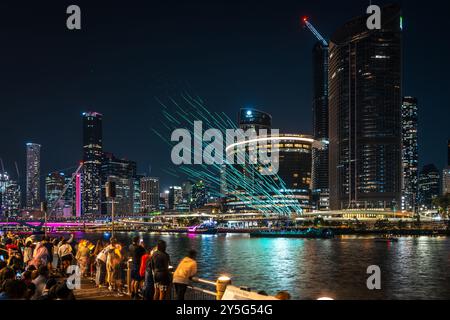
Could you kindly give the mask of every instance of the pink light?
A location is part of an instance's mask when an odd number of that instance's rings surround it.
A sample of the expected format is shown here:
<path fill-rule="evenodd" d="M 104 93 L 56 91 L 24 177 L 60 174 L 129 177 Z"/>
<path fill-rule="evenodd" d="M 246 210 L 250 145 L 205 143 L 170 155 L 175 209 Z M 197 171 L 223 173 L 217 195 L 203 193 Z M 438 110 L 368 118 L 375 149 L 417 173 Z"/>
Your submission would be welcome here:
<path fill-rule="evenodd" d="M 76 217 L 81 217 L 81 178 L 81 174 L 78 173 L 76 176 Z"/>

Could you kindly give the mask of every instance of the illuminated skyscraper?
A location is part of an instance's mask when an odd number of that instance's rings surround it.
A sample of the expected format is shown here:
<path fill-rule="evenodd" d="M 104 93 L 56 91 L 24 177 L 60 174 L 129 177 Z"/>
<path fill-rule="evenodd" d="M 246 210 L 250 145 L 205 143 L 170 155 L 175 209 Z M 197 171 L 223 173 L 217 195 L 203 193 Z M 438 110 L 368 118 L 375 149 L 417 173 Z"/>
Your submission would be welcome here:
<path fill-rule="evenodd" d="M 87 112 L 83 114 L 83 160 L 84 162 L 82 180 L 82 210 L 83 214 L 99 214 L 101 210 L 101 177 L 102 147 L 102 114 L 95 112 Z"/>
<path fill-rule="evenodd" d="M 65 186 L 66 179 L 64 173 L 57 172 L 53 172 L 48 174 L 45 180 L 45 196 L 49 212 L 49 214 L 51 209 L 55 205 L 55 210 L 51 213 L 52 215 L 61 216 L 63 215 L 64 203 L 65 199 L 61 198 L 59 202 L 55 204 L 61 194 Z"/>
<path fill-rule="evenodd" d="M 140 179 L 141 199 L 141 212 L 147 213 L 159 210 L 160 197 L 160 193 L 159 178 L 153 177 L 143 177 Z"/>
<path fill-rule="evenodd" d="M 134 213 L 134 189 L 136 174 L 136 162 L 117 158 L 111 153 L 105 152 L 102 157 L 101 174 L 102 198 L 102 213 L 105 214 L 110 215 L 112 211 L 111 200 L 106 198 L 106 190 L 105 188 L 106 182 L 115 182 L 116 184 L 115 213 L 123 215 Z"/>
<path fill-rule="evenodd" d="M 271 115 L 265 112 L 251 108 L 241 108 L 238 115 L 238 120 L 239 128 L 245 130 L 253 128 L 258 131 L 260 129 L 270 129 L 271 127 L 272 119 Z"/>
<path fill-rule="evenodd" d="M 168 201 L 169 209 L 171 210 L 175 210 L 178 204 L 184 203 L 183 202 L 183 197 L 182 188 L 179 186 L 170 186 L 169 188 Z"/>
<path fill-rule="evenodd" d="M 434 164 L 429 164 L 424 166 L 419 175 L 419 183 L 418 200 L 421 209 L 433 209 L 433 199 L 440 195 L 440 175 L 439 171 Z"/>
<path fill-rule="evenodd" d="M 141 180 L 144 176 L 143 175 L 139 175 L 137 174 L 133 179 L 133 213 L 138 214 L 142 212 L 141 207 Z"/>
<path fill-rule="evenodd" d="M 19 213 L 20 207 L 20 201 L 21 195 L 20 188 L 19 184 L 15 181 L 11 179 L 7 172 L 0 172 L 0 216 L 9 216 L 7 217 L 15 216 Z"/>
<path fill-rule="evenodd" d="M 328 109 L 328 75 L 329 61 L 328 57 L 329 51 L 329 46 L 319 40 L 313 48 L 313 132 L 314 139 L 323 142 L 323 149 L 313 148 L 312 153 L 312 188 L 313 204 L 316 209 L 328 209 L 329 203 L 329 158 L 328 154 L 329 150 L 328 145 L 329 137 L 328 118 L 329 114 Z"/>
<path fill-rule="evenodd" d="M 196 183 L 192 186 L 192 194 L 190 204 L 192 208 L 200 208 L 204 206 L 208 201 L 208 197 L 207 190 L 205 183 L 201 180 Z"/>
<path fill-rule="evenodd" d="M 448 167 L 443 170 L 442 181 L 442 195 L 445 195 L 443 196 L 450 194 L 450 167 Z"/>
<path fill-rule="evenodd" d="M 350 208 L 382 208 L 399 210 L 401 205 L 402 178 L 401 145 L 401 105 L 402 101 L 401 78 L 402 53 L 401 46 L 401 11 L 399 5 L 390 5 L 382 8 L 382 28 L 378 30 L 369 30 L 366 24 L 367 16 L 355 18 L 337 30 L 330 41 L 329 68 L 329 134 L 330 138 L 329 157 L 330 192 L 330 207 L 334 210 Z"/>
<path fill-rule="evenodd" d="M 418 188 L 418 114 L 417 99 L 413 97 L 404 97 L 402 105 L 402 155 L 403 177 L 402 206 L 402 210 L 409 211 L 413 211 L 415 207 L 416 203 Z"/>
<path fill-rule="evenodd" d="M 26 170 L 26 203 L 27 209 L 31 210 L 40 208 L 40 153 L 41 145 L 33 143 L 27 143 L 26 148 L 27 165 Z"/>

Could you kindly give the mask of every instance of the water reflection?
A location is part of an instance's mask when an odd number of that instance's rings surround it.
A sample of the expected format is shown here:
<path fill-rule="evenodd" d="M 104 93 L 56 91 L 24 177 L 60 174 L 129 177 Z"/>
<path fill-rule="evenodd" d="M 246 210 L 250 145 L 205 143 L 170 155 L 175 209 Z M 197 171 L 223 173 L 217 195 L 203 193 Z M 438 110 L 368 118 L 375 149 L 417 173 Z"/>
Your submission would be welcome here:
<path fill-rule="evenodd" d="M 153 246 L 159 238 L 168 242 L 168 251 L 174 266 L 185 256 L 191 247 L 198 251 L 199 276 L 214 280 L 221 275 L 229 275 L 235 285 L 247 286 L 254 290 L 264 290 L 272 295 L 280 290 L 288 290 L 295 299 L 314 299 L 325 296 L 337 299 L 450 299 L 450 293 L 450 239 L 425 237 L 415 238 L 402 238 L 396 243 L 375 242 L 372 238 L 345 237 L 331 240 L 251 238 L 247 235 L 238 234 L 222 235 L 197 235 L 189 236 L 181 234 L 156 234 L 140 233 L 146 245 Z M 371 265 L 379 265 L 382 273 L 382 290 L 369 291 L 366 286 L 367 268 Z M 133 233 L 118 233 L 116 238 L 125 243 L 130 243 Z M 93 240 L 103 238 L 103 234 L 76 234 L 77 238 L 85 237 Z"/>

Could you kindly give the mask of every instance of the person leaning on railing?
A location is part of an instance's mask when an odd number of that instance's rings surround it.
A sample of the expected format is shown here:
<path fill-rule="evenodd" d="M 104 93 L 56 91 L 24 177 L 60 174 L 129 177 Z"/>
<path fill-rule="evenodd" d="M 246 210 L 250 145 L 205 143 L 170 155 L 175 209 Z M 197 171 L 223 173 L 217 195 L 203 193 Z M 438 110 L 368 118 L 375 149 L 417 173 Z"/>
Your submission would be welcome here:
<path fill-rule="evenodd" d="M 197 264 L 196 260 L 197 252 L 194 250 L 190 250 L 187 257 L 183 258 L 179 264 L 173 276 L 173 283 L 175 288 L 177 300 L 184 300 L 184 298 L 188 284 L 189 284 L 193 276 L 195 276 L 197 272 Z"/>

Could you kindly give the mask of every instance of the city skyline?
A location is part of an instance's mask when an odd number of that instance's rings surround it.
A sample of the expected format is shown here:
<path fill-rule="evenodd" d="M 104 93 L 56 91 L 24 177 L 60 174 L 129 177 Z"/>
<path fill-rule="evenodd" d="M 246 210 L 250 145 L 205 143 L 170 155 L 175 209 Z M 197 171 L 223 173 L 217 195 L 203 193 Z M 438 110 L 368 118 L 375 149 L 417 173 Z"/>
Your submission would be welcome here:
<path fill-rule="evenodd" d="M 255 7 L 251 1 L 240 5 L 229 4 L 229 11 L 222 19 L 232 15 L 235 8 L 240 8 L 234 32 L 242 32 L 248 36 L 260 31 L 253 28 L 264 26 L 265 30 L 274 30 L 265 35 L 268 39 L 252 38 L 252 48 L 245 46 L 249 54 L 266 59 L 270 54 L 279 59 L 286 58 L 286 62 L 280 63 L 275 58 L 276 66 L 286 72 L 279 85 L 270 80 L 271 85 L 256 79 L 264 72 L 260 67 L 247 74 L 247 79 L 255 85 L 237 86 L 227 94 L 226 101 L 217 103 L 224 96 L 205 82 L 205 77 L 182 72 L 171 78 L 169 74 L 164 75 L 158 80 L 147 81 L 146 90 L 139 81 L 136 65 L 131 66 L 134 88 L 128 86 L 127 90 L 121 92 L 122 98 L 111 104 L 118 95 L 106 85 L 96 92 L 87 89 L 85 94 L 76 94 L 73 102 L 67 98 L 74 95 L 69 89 L 82 84 L 84 79 L 92 85 L 90 78 L 100 79 L 112 74 L 105 67 L 113 65 L 111 60 L 101 63 L 101 54 L 89 59 L 85 64 L 79 56 L 76 60 L 73 53 L 66 53 L 71 62 L 90 71 L 77 73 L 76 81 L 69 79 L 61 92 L 54 95 L 41 83 L 41 91 L 35 91 L 36 96 L 47 106 L 38 101 L 36 110 L 6 107 L 5 117 L 18 119 L 18 110 L 29 111 L 20 113 L 20 122 L 12 121 L 1 128 L 1 157 L 10 176 L 15 176 L 14 162 L 18 161 L 21 174 L 21 187 L 25 190 L 24 182 L 25 172 L 23 143 L 34 142 L 42 145 L 41 176 L 53 171 L 75 166 L 82 157 L 80 153 L 81 128 L 79 118 L 81 112 L 92 110 L 105 113 L 104 141 L 106 150 L 111 150 L 120 157 L 138 161 L 138 173 L 146 173 L 151 168 L 150 176 L 160 176 L 162 188 L 181 183 L 164 172 L 164 165 L 170 158 L 170 150 L 151 134 L 150 128 L 158 126 L 158 105 L 155 96 L 165 98 L 187 90 L 205 98 L 212 110 L 225 111 L 231 118 L 235 118 L 238 109 L 247 106 L 253 106 L 272 114 L 275 120 L 274 127 L 279 127 L 284 132 L 295 132 L 312 133 L 312 111 L 311 50 L 316 40 L 301 25 L 300 18 L 306 14 L 325 36 L 330 37 L 333 31 L 353 16 L 362 14 L 365 9 L 364 1 L 354 1 L 337 9 L 330 22 L 323 21 L 330 13 L 322 13 L 309 3 L 292 4 L 288 2 L 278 14 L 270 14 L 267 3 L 263 2 L 252 15 L 244 9 Z M 433 163 L 441 170 L 445 165 L 445 143 L 450 135 L 446 126 L 433 125 L 446 118 L 437 114 L 446 113 L 445 101 L 430 90 L 416 89 L 424 85 L 412 71 L 418 68 L 416 61 L 421 50 L 410 36 L 418 26 L 418 12 L 415 6 L 404 3 L 402 7 L 404 18 L 404 87 L 403 94 L 417 97 L 420 102 L 419 111 L 419 137 L 420 167 L 428 163 Z M 55 9 L 49 9 L 47 22 L 42 22 L 42 28 L 51 33 L 50 39 L 66 42 L 68 36 L 76 45 L 91 44 L 93 38 L 83 31 L 77 37 L 59 30 L 48 30 L 56 22 L 52 16 Z M 105 35 L 100 23 L 105 17 L 98 16 L 98 12 L 87 4 L 80 3 L 81 7 L 99 20 L 87 20 L 86 30 L 97 30 L 96 35 Z M 216 66 L 219 60 L 225 65 L 236 61 L 218 52 L 220 40 L 215 40 L 210 59 L 205 63 L 207 67 Z M 138 29 L 136 24 L 145 25 L 144 17 L 133 11 L 128 10 L 123 14 L 130 19 L 134 17 L 140 18 L 139 22 L 121 32 L 127 34 Z M 3 105 L 10 106 L 12 101 L 22 107 L 29 97 L 18 98 L 13 94 L 3 94 Z M 135 117 L 137 109 L 125 107 L 129 102 L 122 99 L 130 96 L 131 91 L 138 96 L 131 98 L 130 103 L 136 105 L 147 104 L 151 107 L 140 110 L 142 116 Z M 253 66 L 246 60 L 235 65 L 239 77 Z M 62 79 L 64 73 L 49 66 L 48 76 L 51 80 Z M 132 38 L 138 44 L 128 43 L 125 55 L 144 45 L 139 38 Z M 270 44 L 284 44 L 291 46 L 289 50 L 270 50 Z M 208 12 L 221 5 L 212 4 L 202 9 L 201 17 L 207 18 Z M 31 124 L 33 120 L 42 123 L 47 130 L 39 130 Z M 223 77 L 217 85 L 229 82 L 230 78 L 221 68 Z M 38 84 L 24 83 L 25 93 Z M 300 77 L 287 69 L 294 66 L 294 71 L 305 70 Z M 205 22 L 223 31 L 220 26 L 206 18 Z M 117 9 L 113 4 L 108 10 L 113 15 Z M 25 37 L 24 28 L 14 31 Z M 202 66 L 202 61 L 193 61 L 193 66 Z M 180 15 L 179 9 L 174 8 L 174 18 Z M 27 65 L 36 71 L 36 66 L 32 61 Z M 151 79 L 160 69 L 156 73 L 151 70 L 147 73 Z M 265 44 L 265 50 L 261 50 L 255 44 Z M 440 103 L 429 103 L 430 99 L 440 99 Z M 104 44 L 112 45 L 113 39 L 108 38 Z M 176 36 L 170 28 L 166 32 L 172 37 Z M 128 67 L 116 65 L 119 70 L 125 71 Z M 65 101 L 60 110 L 56 101 Z M 279 108 L 278 100 L 285 104 L 286 108 Z M 168 14 L 168 9 L 161 5 L 162 12 Z M 278 41 L 274 41 L 281 33 L 286 34 Z M 41 53 L 56 47 L 52 45 L 47 49 L 41 49 Z M 194 49 L 186 44 L 185 48 L 187 52 Z M 436 83 L 441 76 L 435 71 Z M 222 39 L 226 43 L 232 43 L 232 39 Z M 11 75 L 12 70 L 7 68 L 6 75 Z M 91 62 L 102 67 L 88 66 Z M 286 97 L 284 101 L 279 98 L 281 93 Z M 189 60 L 181 59 L 183 65 Z M 272 88 L 268 95 L 267 86 Z M 17 75 L 24 72 L 17 69 Z M 64 152 L 59 151 L 64 144 Z M 10 29 L 16 26 L 11 22 Z M 431 71 L 423 70 L 425 75 Z M 116 76 L 121 77 L 118 69 Z M 13 54 L 12 48 L 7 54 Z M 116 130 L 124 126 L 125 130 Z M 198 9 L 198 4 L 192 7 Z"/>

